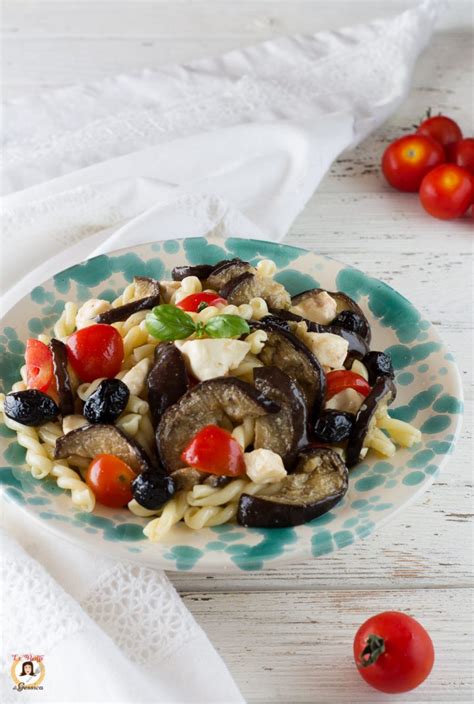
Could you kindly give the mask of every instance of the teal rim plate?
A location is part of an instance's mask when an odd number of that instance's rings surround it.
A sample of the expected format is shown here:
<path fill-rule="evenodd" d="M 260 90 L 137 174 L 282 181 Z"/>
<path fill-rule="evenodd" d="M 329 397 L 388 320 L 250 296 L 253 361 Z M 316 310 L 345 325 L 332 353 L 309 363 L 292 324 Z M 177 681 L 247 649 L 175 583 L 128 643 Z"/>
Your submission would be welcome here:
<path fill-rule="evenodd" d="M 343 501 L 328 513 L 306 525 L 279 529 L 245 529 L 234 523 L 194 532 L 182 524 L 175 527 L 161 543 L 149 543 L 142 531 L 147 519 L 138 518 L 126 510 L 115 510 L 97 506 L 93 515 L 73 509 L 68 493 L 58 488 L 53 479 L 35 480 L 25 465 L 25 450 L 16 443 L 14 432 L 0 425 L 2 462 L 0 481 L 7 498 L 32 518 L 60 536 L 113 557 L 130 560 L 170 570 L 190 570 L 209 573 L 231 570 L 260 570 L 284 562 L 299 561 L 333 552 L 369 535 L 427 489 L 448 459 L 460 430 L 462 411 L 462 391 L 459 373 L 453 358 L 430 323 L 404 297 L 382 282 L 334 260 L 299 248 L 254 240 L 206 238 L 190 238 L 181 240 L 146 244 L 99 256 L 65 270 L 38 286 L 7 313 L 0 335 L 0 386 L 7 392 L 18 378 L 23 359 L 24 342 L 28 337 L 50 332 L 67 299 L 82 302 L 91 297 L 113 299 L 135 275 L 170 278 L 171 269 L 177 265 L 215 262 L 235 255 L 253 263 L 264 257 L 274 260 L 278 269 L 276 277 L 292 294 L 314 287 L 343 291 L 359 302 L 371 323 L 373 334 L 372 348 L 390 352 L 394 362 L 398 394 L 390 415 L 415 424 L 422 432 L 422 440 L 416 447 L 399 450 L 389 461 L 370 452 L 366 460 L 351 471 L 349 490 Z"/>

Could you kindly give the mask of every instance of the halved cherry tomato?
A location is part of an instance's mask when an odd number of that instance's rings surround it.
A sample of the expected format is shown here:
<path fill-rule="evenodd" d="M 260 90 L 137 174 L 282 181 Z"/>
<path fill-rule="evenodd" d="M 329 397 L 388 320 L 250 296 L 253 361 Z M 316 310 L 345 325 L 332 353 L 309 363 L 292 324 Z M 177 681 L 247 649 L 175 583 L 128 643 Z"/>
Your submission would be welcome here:
<path fill-rule="evenodd" d="M 370 392 L 371 388 L 367 381 L 360 375 L 348 370 L 336 370 L 327 374 L 326 377 L 327 382 L 326 399 L 328 400 L 335 395 L 348 388 L 352 388 L 363 396 L 367 396 Z"/>
<path fill-rule="evenodd" d="M 51 351 L 47 345 L 36 339 L 30 338 L 26 344 L 25 358 L 27 371 L 27 385 L 28 389 L 35 389 L 43 392 L 47 391 L 53 377 L 53 370 L 52 355 Z"/>
<path fill-rule="evenodd" d="M 194 437 L 182 453 L 181 458 L 185 464 L 211 474 L 226 476 L 237 476 L 245 473 L 246 469 L 242 449 L 240 445 L 229 432 L 215 425 L 208 425 L 201 429 Z"/>
<path fill-rule="evenodd" d="M 199 310 L 211 305 L 223 304 L 227 304 L 226 300 L 215 293 L 209 292 L 200 292 L 202 293 L 190 294 L 176 304 L 178 307 L 187 312 L 196 312 Z"/>
<path fill-rule="evenodd" d="M 124 506 L 133 498 L 131 484 L 136 475 L 128 465 L 116 456 L 108 454 L 98 454 L 92 461 L 88 468 L 86 475 L 86 482 L 93 492 L 97 500 L 104 505 L 113 508 L 119 508 Z"/>
<path fill-rule="evenodd" d="M 382 167 L 383 173 L 388 183 L 398 190 L 408 192 L 417 192 L 424 176 L 432 169 L 445 161 L 445 152 L 439 143 L 427 136 L 415 134 L 399 138 L 389 145 L 382 156 Z"/>
<path fill-rule="evenodd" d="M 434 648 L 430 637 L 422 625 L 410 616 L 400 612 L 388 611 L 369 618 L 358 630 L 354 638 L 353 653 L 358 670 L 365 681 L 377 690 L 388 693 L 399 693 L 411 690 L 419 686 L 430 674 L 434 661 Z"/>
<path fill-rule="evenodd" d="M 443 115 L 436 115 L 438 116 L 429 117 L 421 123 L 417 129 L 417 134 L 427 136 L 435 140 L 444 147 L 446 154 L 446 158 L 450 157 L 450 151 L 453 144 L 463 138 L 462 132 L 459 126 L 455 121 L 448 117 Z"/>
<path fill-rule="evenodd" d="M 449 163 L 439 166 L 426 175 L 420 187 L 420 200 L 425 210 L 434 217 L 445 220 L 457 218 L 466 212 L 473 200 L 474 194 L 474 185 L 470 172 L 454 164 Z"/>
<path fill-rule="evenodd" d="M 68 358 L 71 365 L 82 381 L 90 382 L 100 377 L 112 378 L 119 372 L 124 355 L 124 348 L 122 339 L 118 331 L 112 326 L 105 324 L 97 324 L 79 330 L 71 335 L 67 341 Z"/>

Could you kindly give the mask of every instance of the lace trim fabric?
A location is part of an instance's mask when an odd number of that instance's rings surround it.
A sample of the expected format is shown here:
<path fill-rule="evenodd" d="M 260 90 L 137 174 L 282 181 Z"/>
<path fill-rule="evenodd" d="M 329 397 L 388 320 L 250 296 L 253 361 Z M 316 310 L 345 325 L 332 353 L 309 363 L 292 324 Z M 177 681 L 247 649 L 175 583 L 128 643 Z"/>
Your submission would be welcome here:
<path fill-rule="evenodd" d="M 54 579 L 14 541 L 2 534 L 2 596 L 1 600 L 3 652 L 8 654 L 18 652 L 24 647 L 26 652 L 48 652 L 60 641 L 84 629 L 88 622 L 78 603 L 64 591 Z"/>
<path fill-rule="evenodd" d="M 91 625 L 87 616 L 112 639 L 132 662 L 145 665 L 162 661 L 173 655 L 185 643 L 200 635 L 201 631 L 164 573 L 143 567 L 117 563 L 102 572 L 80 603 L 67 594 L 55 580 L 10 537 L 2 532 L 2 592 L 1 605 L 3 655 L 22 651 L 48 653 L 59 643 Z"/>
<path fill-rule="evenodd" d="M 405 83 L 421 44 L 429 35 L 429 29 L 421 30 L 422 21 L 429 25 L 438 3 L 432 1 L 390 20 L 339 32 L 324 32 L 312 37 L 282 38 L 207 61 L 198 61 L 181 68 L 118 77 L 87 86 L 79 86 L 44 95 L 35 136 L 21 128 L 25 106 L 20 100 L 7 104 L 5 119 L 12 125 L 19 122 L 19 126 L 11 130 L 4 146 L 5 173 L 16 170 L 22 165 L 35 164 L 35 173 L 48 172 L 59 164 L 66 164 L 65 171 L 95 163 L 99 144 L 101 161 L 180 137 L 246 122 L 295 119 L 310 115 L 350 110 L 362 124 L 393 100 L 394 83 L 397 88 Z M 369 129 L 356 129 L 357 139 L 362 138 Z M 160 94 L 168 89 L 176 94 L 175 99 Z M 132 103 L 140 107 L 122 110 L 119 106 Z M 387 66 L 398 68 L 391 71 L 388 81 Z"/>
<path fill-rule="evenodd" d="M 113 568 L 101 575 L 83 602 L 83 607 L 92 619 L 108 634 L 119 648 L 135 663 L 146 665 L 171 656 L 184 644 L 199 634 L 200 629 L 164 573 L 147 568 L 125 564 L 116 564 Z"/>

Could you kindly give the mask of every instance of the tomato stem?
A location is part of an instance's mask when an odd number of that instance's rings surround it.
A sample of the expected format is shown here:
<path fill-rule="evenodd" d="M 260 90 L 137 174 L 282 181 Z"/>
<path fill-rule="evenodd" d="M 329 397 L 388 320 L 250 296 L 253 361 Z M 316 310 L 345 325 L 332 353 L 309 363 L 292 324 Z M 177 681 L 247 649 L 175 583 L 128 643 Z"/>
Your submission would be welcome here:
<path fill-rule="evenodd" d="M 366 645 L 361 653 L 358 665 L 359 667 L 364 668 L 374 664 L 385 651 L 385 645 L 384 640 L 382 637 L 375 635 L 369 635 L 366 641 Z"/>

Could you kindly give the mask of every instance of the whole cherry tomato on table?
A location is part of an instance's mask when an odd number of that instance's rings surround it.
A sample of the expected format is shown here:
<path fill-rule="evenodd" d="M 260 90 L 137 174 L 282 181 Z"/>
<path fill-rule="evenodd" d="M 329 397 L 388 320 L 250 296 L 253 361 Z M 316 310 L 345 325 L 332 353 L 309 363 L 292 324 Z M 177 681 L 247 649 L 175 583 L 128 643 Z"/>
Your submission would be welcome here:
<path fill-rule="evenodd" d="M 437 167 L 425 176 L 420 187 L 420 199 L 423 206 L 428 213 L 434 217 L 446 220 L 459 217 L 466 212 L 473 200 L 474 194 L 474 185 L 470 172 L 454 164 L 449 163 Z"/>
<path fill-rule="evenodd" d="M 120 370 L 124 355 L 124 348 L 122 339 L 119 332 L 112 326 L 105 324 L 98 324 L 78 330 L 69 337 L 66 344 L 69 362 L 82 381 L 91 382 L 100 377 L 110 378 L 115 376 Z"/>
<path fill-rule="evenodd" d="M 455 143 L 452 148 L 452 161 L 457 165 L 468 170 L 474 177 L 474 138 L 465 138 Z"/>
<path fill-rule="evenodd" d="M 459 126 L 455 121 L 448 117 L 443 115 L 429 116 L 426 120 L 422 121 L 417 130 L 417 134 L 423 135 L 434 139 L 444 147 L 446 154 L 446 158 L 450 157 L 452 146 L 463 137 L 462 132 Z"/>
<path fill-rule="evenodd" d="M 31 338 L 27 340 L 25 357 L 27 376 L 27 385 L 28 389 L 35 389 L 43 392 L 47 391 L 51 383 L 53 375 L 53 369 L 52 354 L 49 347 L 37 339 Z"/>
<path fill-rule="evenodd" d="M 411 690 L 419 686 L 430 674 L 434 661 L 434 648 L 430 636 L 422 625 L 411 617 L 401 612 L 387 611 L 372 617 L 362 624 L 355 635 L 353 647 L 354 660 L 363 679 L 374 688 L 387 693 L 399 693 Z"/>
<path fill-rule="evenodd" d="M 326 376 L 327 385 L 326 392 L 326 399 L 328 400 L 340 392 L 348 388 L 351 388 L 366 397 L 370 392 L 371 388 L 367 381 L 360 375 L 348 370 L 335 370 L 337 371 L 329 372 Z"/>
<path fill-rule="evenodd" d="M 227 301 L 216 293 L 208 292 L 200 292 L 202 293 L 190 294 L 176 304 L 178 307 L 187 312 L 197 312 L 209 306 L 214 306 L 218 304 L 227 304 Z"/>
<path fill-rule="evenodd" d="M 387 147 L 382 158 L 382 171 L 389 184 L 401 191 L 410 192 L 417 192 L 425 175 L 432 169 L 445 161 L 445 154 L 443 148 L 439 143 L 427 136 L 414 134 L 402 137 L 396 140 Z"/>
<path fill-rule="evenodd" d="M 108 454 L 100 454 L 92 459 L 86 474 L 86 482 L 93 492 L 97 500 L 104 505 L 113 508 L 119 508 L 125 506 L 133 497 L 131 485 L 136 476 L 135 472 L 124 462 L 116 456 Z"/>
<path fill-rule="evenodd" d="M 194 437 L 182 453 L 181 458 L 185 464 L 211 474 L 226 476 L 237 476 L 245 473 L 246 469 L 242 449 L 240 445 L 229 432 L 215 425 L 208 425 L 201 429 Z"/>

